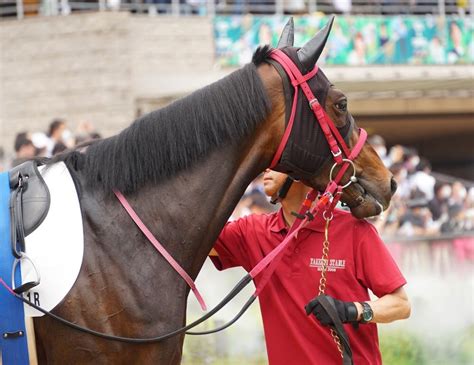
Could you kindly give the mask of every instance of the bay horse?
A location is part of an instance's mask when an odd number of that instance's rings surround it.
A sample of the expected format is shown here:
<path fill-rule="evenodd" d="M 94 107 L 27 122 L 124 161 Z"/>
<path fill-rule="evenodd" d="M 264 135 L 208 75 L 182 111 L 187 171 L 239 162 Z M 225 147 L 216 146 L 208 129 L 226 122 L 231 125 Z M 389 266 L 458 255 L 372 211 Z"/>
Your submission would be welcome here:
<path fill-rule="evenodd" d="M 83 220 L 85 245 L 83 262 L 77 281 L 67 296 L 52 312 L 57 315 L 93 330 L 119 336 L 147 338 L 172 331 L 185 325 L 188 286 L 149 243 L 127 214 L 113 194 L 114 189 L 122 192 L 148 227 L 192 278 L 196 277 L 221 230 L 249 183 L 270 165 L 285 131 L 291 98 L 287 80 L 270 60 L 271 48 L 267 46 L 257 49 L 250 64 L 224 78 L 165 107 L 141 117 L 117 135 L 61 155 L 48 163 L 64 160 L 77 185 Z M 44 364 L 177 364 L 181 361 L 184 333 L 152 344 L 131 344 L 103 339 L 72 329 L 46 316 L 34 319 L 39 363 Z M 290 141 L 294 153 L 279 161 L 276 169 L 286 172 L 318 190 L 324 190 L 332 163 L 327 142 L 319 138 L 320 128 L 306 103 L 300 103 L 295 124 L 303 126 L 303 132 Z M 358 218 L 376 215 L 388 207 L 394 188 L 392 177 L 372 148 L 366 143 L 354 162 L 357 181 L 344 189 L 342 200 Z M 336 127 L 343 132 L 350 147 L 358 141 L 359 133 L 347 108 L 347 98 L 319 71 L 310 86 Z M 293 26 L 289 23 L 284 30 L 277 48 L 289 53 L 304 73 L 312 70 L 323 49 L 330 31 L 332 21 L 302 48 L 293 48 Z"/>

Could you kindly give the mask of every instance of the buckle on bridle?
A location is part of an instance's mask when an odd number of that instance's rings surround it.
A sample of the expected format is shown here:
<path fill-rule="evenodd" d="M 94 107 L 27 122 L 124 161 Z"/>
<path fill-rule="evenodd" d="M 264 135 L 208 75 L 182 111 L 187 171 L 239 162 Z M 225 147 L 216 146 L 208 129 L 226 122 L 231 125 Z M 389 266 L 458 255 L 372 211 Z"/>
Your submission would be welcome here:
<path fill-rule="evenodd" d="M 337 152 L 335 152 L 331 150 L 332 155 L 334 156 L 332 157 L 337 157 L 341 155 L 342 153 L 341 149 L 339 147 Z"/>
<path fill-rule="evenodd" d="M 315 98 L 313 99 L 308 102 L 309 104 L 310 109 L 314 109 L 312 108 L 313 104 L 318 103 L 319 105 L 319 102 L 317 98 Z"/>

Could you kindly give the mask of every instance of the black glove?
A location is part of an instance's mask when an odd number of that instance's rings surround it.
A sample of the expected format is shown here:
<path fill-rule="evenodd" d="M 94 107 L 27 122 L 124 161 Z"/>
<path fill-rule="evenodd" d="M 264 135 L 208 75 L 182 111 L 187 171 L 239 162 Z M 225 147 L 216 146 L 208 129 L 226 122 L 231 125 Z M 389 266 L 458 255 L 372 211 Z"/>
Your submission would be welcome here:
<path fill-rule="evenodd" d="M 337 313 L 342 323 L 356 323 L 358 315 L 356 305 L 352 302 L 344 302 L 331 297 L 332 296 L 324 295 L 328 300 L 329 302 L 333 303 Z M 322 306 L 319 301 L 319 297 L 316 297 L 308 303 L 305 307 L 306 313 L 308 315 L 313 313 L 323 326 L 327 326 L 334 325 L 334 324 L 330 317 Z"/>

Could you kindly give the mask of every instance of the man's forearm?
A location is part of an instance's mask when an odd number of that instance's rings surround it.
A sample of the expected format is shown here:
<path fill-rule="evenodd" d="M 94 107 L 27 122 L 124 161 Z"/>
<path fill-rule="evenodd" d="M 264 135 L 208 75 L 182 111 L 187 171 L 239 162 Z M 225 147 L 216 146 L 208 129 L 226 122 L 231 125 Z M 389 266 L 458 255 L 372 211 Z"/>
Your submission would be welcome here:
<path fill-rule="evenodd" d="M 382 297 L 376 300 L 367 302 L 373 310 L 373 319 L 369 322 L 378 323 L 389 323 L 394 321 L 408 318 L 410 316 L 411 306 L 403 287 L 401 287 L 393 292 Z M 363 309 L 361 303 L 355 302 L 358 312 L 358 318 L 360 321 Z"/>

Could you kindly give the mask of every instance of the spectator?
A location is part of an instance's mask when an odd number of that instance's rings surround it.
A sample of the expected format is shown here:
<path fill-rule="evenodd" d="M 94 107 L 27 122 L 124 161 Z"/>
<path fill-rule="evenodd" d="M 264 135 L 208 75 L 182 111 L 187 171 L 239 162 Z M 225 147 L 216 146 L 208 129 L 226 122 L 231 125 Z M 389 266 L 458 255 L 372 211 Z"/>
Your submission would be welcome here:
<path fill-rule="evenodd" d="M 416 172 L 416 168 L 420 162 L 420 158 L 416 150 L 414 149 L 405 148 L 404 155 L 404 165 L 407 170 L 407 171 L 409 178 Z"/>
<path fill-rule="evenodd" d="M 348 14 L 351 12 L 352 6 L 352 0 L 333 0 L 333 4 L 336 11 L 336 14 Z"/>
<path fill-rule="evenodd" d="M 435 192 L 434 197 L 429 203 L 429 208 L 432 214 L 433 220 L 437 221 L 443 220 L 441 221 L 447 220 L 448 208 L 448 203 L 451 196 L 452 190 L 451 185 L 447 183 L 442 183 L 435 186 Z"/>
<path fill-rule="evenodd" d="M 273 205 L 271 205 L 264 194 L 258 191 L 254 191 L 250 196 L 251 200 L 249 205 L 249 209 L 251 214 L 266 214 L 271 212 L 275 210 Z"/>
<path fill-rule="evenodd" d="M 391 148 L 389 154 L 389 166 L 390 166 L 396 163 L 402 163 L 404 160 L 405 148 L 400 145 L 396 145 L 392 147 Z"/>
<path fill-rule="evenodd" d="M 452 205 L 448 208 L 448 220 L 441 225 L 441 233 L 456 233 L 463 232 L 465 227 L 465 213 L 461 205 L 456 204 Z"/>
<path fill-rule="evenodd" d="M 409 236 L 432 235 L 439 232 L 439 228 L 433 221 L 431 213 L 428 207 L 428 200 L 421 198 L 412 201 L 408 203 L 408 210 L 406 214 L 401 217 L 399 233 Z"/>
<path fill-rule="evenodd" d="M 436 180 L 431 174 L 431 165 L 426 158 L 420 158 L 420 161 L 416 167 L 416 172 L 412 175 L 410 179 L 411 191 L 416 191 L 421 192 L 428 201 L 432 200 L 434 196 L 434 188 Z"/>
<path fill-rule="evenodd" d="M 93 125 L 93 124 L 88 121 L 84 121 L 80 122 L 77 128 L 75 135 L 75 139 L 76 145 L 78 145 L 89 141 L 94 139 L 98 139 L 102 138 L 100 134 L 96 131 Z"/>
<path fill-rule="evenodd" d="M 229 218 L 229 221 L 233 221 L 251 214 L 250 208 L 249 208 L 251 201 L 251 200 L 250 196 L 246 194 L 240 199 L 233 212 Z"/>
<path fill-rule="evenodd" d="M 283 2 L 285 14 L 303 14 L 306 12 L 306 8 L 305 1 L 301 0 L 284 0 Z"/>
<path fill-rule="evenodd" d="M 48 145 L 50 144 L 50 140 L 45 133 L 41 132 L 36 132 L 31 135 L 31 139 L 36 149 L 36 155 L 39 156 L 44 157 L 48 157 Z M 52 148 L 54 147 L 53 145 Z"/>
<path fill-rule="evenodd" d="M 398 162 L 391 165 L 390 169 L 397 183 L 397 189 L 396 194 L 402 199 L 408 199 L 410 195 L 410 185 L 407 177 L 408 177 L 407 169 L 405 167 L 403 163 Z"/>
<path fill-rule="evenodd" d="M 373 135 L 368 138 L 368 143 L 372 146 L 379 156 L 384 163 L 386 167 L 390 167 L 390 160 L 388 156 L 387 155 L 387 150 L 385 141 L 381 136 L 377 135 Z"/>
<path fill-rule="evenodd" d="M 15 151 L 15 157 L 12 162 L 12 167 L 16 166 L 36 156 L 36 149 L 27 132 L 21 132 L 23 133 L 18 133 L 15 139 L 14 147 Z"/>
<path fill-rule="evenodd" d="M 377 231 L 384 235 L 389 236 L 395 236 L 398 232 L 400 225 L 401 218 L 407 213 L 407 208 L 404 200 L 400 199 L 400 196 L 396 193 L 392 198 L 389 208 L 377 217 L 371 218 L 371 222 L 377 229 Z"/>
<path fill-rule="evenodd" d="M 71 132 L 66 128 L 66 122 L 62 119 L 54 119 L 51 123 L 47 135 L 49 139 L 47 146 L 46 156 L 49 157 L 53 155 L 53 149 L 57 143 L 62 143 L 68 147 L 73 147 L 74 143 Z"/>
<path fill-rule="evenodd" d="M 467 191 L 465 187 L 461 182 L 457 181 L 455 181 L 452 185 L 452 192 L 450 201 L 450 205 L 456 205 L 463 206 L 467 195 Z"/>
<path fill-rule="evenodd" d="M 66 150 L 67 150 L 67 146 L 62 142 L 57 142 L 54 147 L 52 153 L 53 156 L 62 152 Z"/>
<path fill-rule="evenodd" d="M 468 190 L 466 198 L 464 207 L 465 211 L 465 215 L 466 221 L 465 228 L 468 232 L 474 230 L 474 186 Z"/>

